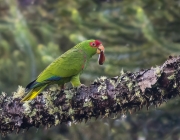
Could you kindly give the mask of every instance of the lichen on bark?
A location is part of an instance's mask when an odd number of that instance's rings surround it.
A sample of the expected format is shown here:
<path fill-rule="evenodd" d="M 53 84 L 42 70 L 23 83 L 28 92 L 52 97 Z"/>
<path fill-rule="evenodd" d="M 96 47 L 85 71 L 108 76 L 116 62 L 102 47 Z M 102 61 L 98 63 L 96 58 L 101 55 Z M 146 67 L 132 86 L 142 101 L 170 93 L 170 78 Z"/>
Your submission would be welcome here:
<path fill-rule="evenodd" d="M 107 117 L 114 113 L 115 114 L 119 113 L 123 114 L 129 111 L 129 112 L 136 111 L 142 109 L 145 105 L 148 109 L 150 105 L 155 105 L 156 107 L 169 99 L 176 96 L 180 94 L 180 57 L 170 57 L 163 65 L 133 73 L 131 72 L 122 72 L 121 75 L 115 77 L 109 78 L 103 76 L 97 79 L 89 86 L 81 86 L 80 88 L 76 89 L 73 88 L 62 91 L 57 90 L 52 90 L 48 89 L 42 92 L 37 98 L 33 100 L 28 102 L 20 103 L 22 93 L 19 95 L 15 95 L 19 93 L 13 93 L 12 97 L 3 92 L 0 98 L 0 102 L 1 108 L 0 113 L 0 131 L 3 136 L 14 131 L 18 132 L 21 130 L 27 130 L 31 127 L 36 127 L 37 129 L 40 125 L 48 128 L 49 127 L 63 123 L 72 122 L 80 122 L 84 120 L 87 121 L 92 118 Z"/>

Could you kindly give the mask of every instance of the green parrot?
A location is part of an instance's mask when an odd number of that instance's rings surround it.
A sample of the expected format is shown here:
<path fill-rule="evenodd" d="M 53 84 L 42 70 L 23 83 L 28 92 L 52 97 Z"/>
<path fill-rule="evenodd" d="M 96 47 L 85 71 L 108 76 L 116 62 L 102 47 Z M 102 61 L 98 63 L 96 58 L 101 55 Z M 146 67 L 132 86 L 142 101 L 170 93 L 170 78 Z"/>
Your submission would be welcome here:
<path fill-rule="evenodd" d="M 21 102 L 31 100 L 35 98 L 43 89 L 49 85 L 53 84 L 57 84 L 62 87 L 64 87 L 64 84 L 70 81 L 73 87 L 77 87 L 81 85 L 80 81 L 80 77 L 79 77 L 82 72 L 86 67 L 91 57 L 97 53 L 98 55 L 99 53 L 99 64 L 101 65 L 104 63 L 105 59 L 104 51 L 104 47 L 100 41 L 98 40 L 87 40 L 78 44 L 60 56 L 53 62 L 43 71 L 40 74 L 37 78 L 26 86 L 26 90 L 28 93 L 21 101 Z"/>

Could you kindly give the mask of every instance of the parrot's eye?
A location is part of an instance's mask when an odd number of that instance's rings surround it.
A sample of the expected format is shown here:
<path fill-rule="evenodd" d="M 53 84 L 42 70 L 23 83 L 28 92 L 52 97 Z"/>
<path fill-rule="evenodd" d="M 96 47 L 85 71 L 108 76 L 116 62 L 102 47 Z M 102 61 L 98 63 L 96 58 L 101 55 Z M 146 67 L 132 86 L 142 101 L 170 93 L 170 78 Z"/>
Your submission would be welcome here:
<path fill-rule="evenodd" d="M 92 46 L 94 46 L 95 48 L 96 45 L 93 41 Z"/>
<path fill-rule="evenodd" d="M 95 42 L 91 42 L 90 45 L 92 47 L 96 47 L 96 43 Z"/>

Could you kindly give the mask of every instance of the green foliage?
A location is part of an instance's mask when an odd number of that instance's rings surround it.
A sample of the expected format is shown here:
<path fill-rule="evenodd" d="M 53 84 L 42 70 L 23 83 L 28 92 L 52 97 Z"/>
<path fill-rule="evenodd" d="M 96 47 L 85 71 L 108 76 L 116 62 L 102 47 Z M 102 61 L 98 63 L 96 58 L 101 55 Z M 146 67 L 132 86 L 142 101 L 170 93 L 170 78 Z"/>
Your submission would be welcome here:
<path fill-rule="evenodd" d="M 179 26 L 180 18 L 180 0 L 141 0 L 137 1 L 123 0 L 95 1 L 73 0 L 62 0 L 56 1 L 50 0 L 38 1 L 34 0 L 35 4 L 26 5 L 22 4 L 22 0 L 17 1 L 13 0 L 0 1 L 0 87 L 0 91 L 12 92 L 20 85 L 26 86 L 27 83 L 32 80 L 51 62 L 62 53 L 81 41 L 87 39 L 100 39 L 105 47 L 106 61 L 103 66 L 98 66 L 97 61 L 98 56 L 94 56 L 87 69 L 81 77 L 83 82 L 87 84 L 97 77 L 104 75 L 111 77 L 119 74 L 122 68 L 125 70 L 137 71 L 140 69 L 149 68 L 160 64 L 170 55 L 178 55 L 180 52 L 180 30 Z M 116 121 L 108 121 L 108 123 L 98 122 L 99 126 L 95 123 L 84 124 L 71 127 L 70 129 L 65 127 L 66 133 L 63 135 L 56 133 L 64 133 L 64 131 L 55 130 L 52 135 L 48 135 L 46 139 L 53 139 L 54 135 L 61 139 L 69 138 L 80 139 L 118 139 L 122 138 L 127 139 L 134 138 L 132 133 L 136 130 L 138 136 L 145 136 L 145 133 L 139 128 L 132 128 L 132 124 L 129 120 L 134 118 L 137 124 L 139 120 L 132 114 L 132 118 L 122 123 L 123 125 L 116 125 Z M 41 135 L 42 130 L 38 134 L 32 131 L 33 135 Z M 63 125 L 55 129 L 62 129 Z"/>

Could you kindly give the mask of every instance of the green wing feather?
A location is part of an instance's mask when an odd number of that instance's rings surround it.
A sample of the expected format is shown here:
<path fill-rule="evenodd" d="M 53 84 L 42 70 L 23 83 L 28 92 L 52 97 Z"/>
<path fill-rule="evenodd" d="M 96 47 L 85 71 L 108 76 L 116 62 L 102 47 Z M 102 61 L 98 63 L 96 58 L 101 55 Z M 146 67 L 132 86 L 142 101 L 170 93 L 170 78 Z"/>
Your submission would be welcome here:
<path fill-rule="evenodd" d="M 49 65 L 38 77 L 36 81 L 38 82 L 42 82 L 47 79 L 53 76 L 57 76 L 62 78 L 63 81 L 63 78 L 69 78 L 80 73 L 82 70 L 82 66 L 85 65 L 85 53 L 82 51 L 76 48 L 73 48 L 71 49 L 62 55 Z"/>

